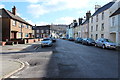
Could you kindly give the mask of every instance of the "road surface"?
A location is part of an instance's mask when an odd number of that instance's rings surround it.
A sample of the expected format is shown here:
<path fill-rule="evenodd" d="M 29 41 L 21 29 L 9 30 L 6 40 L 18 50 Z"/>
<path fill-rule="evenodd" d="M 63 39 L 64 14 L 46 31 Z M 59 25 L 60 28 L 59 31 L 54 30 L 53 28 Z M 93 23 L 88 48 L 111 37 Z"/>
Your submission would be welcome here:
<path fill-rule="evenodd" d="M 39 46 L 36 50 L 31 52 L 29 51 L 28 53 L 26 52 L 14 54 L 7 54 L 3 55 L 3 58 L 12 59 L 18 59 L 24 62 L 29 64 L 25 69 L 17 73 L 10 77 L 21 78 L 39 78 L 43 77 L 52 78 L 117 78 L 118 76 L 118 51 L 112 50 L 103 49 L 92 46 L 88 46 L 80 44 L 75 43 L 70 41 L 58 39 L 56 43 L 52 46 L 54 47 L 48 47 L 42 48 Z"/>

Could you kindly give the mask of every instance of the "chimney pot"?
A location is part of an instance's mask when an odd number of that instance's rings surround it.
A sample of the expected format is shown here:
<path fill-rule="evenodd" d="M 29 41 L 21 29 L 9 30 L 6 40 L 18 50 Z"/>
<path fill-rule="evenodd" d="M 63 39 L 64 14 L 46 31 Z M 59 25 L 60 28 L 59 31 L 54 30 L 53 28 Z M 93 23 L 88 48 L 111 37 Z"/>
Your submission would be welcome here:
<path fill-rule="evenodd" d="M 79 18 L 78 21 L 79 21 L 79 25 L 83 24 L 82 23 L 83 18 Z"/>
<path fill-rule="evenodd" d="M 89 19 L 91 16 L 91 12 L 89 10 L 86 14 L 86 19 Z"/>
<path fill-rule="evenodd" d="M 15 5 L 12 9 L 12 12 L 15 16 L 16 14 L 16 9 Z"/>
<path fill-rule="evenodd" d="M 100 8 L 102 7 L 99 5 L 95 5 L 95 11 L 96 11 Z"/>

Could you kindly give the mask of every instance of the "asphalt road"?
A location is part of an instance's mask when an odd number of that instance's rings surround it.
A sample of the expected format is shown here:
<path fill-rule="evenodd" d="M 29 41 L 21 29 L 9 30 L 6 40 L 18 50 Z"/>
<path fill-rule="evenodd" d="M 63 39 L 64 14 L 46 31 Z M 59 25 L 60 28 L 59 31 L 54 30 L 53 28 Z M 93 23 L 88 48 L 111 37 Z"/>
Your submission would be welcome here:
<path fill-rule="evenodd" d="M 65 40 L 62 40 L 58 39 L 56 43 L 51 47 L 49 47 L 41 48 L 39 45 L 35 52 L 32 51 L 31 53 L 30 51 L 27 53 L 8 54 L 3 55 L 3 58 L 18 59 L 24 62 L 29 64 L 25 69 L 17 73 L 10 77 L 21 78 L 39 78 L 43 77 L 56 78 L 117 78 L 118 76 L 118 51 L 112 50 L 103 49 L 92 46 L 88 46 L 80 44 L 79 44 Z"/>
<path fill-rule="evenodd" d="M 58 52 L 59 56 L 58 55 L 59 59 L 59 62 L 57 62 L 61 65 L 59 65 L 59 69 L 60 73 L 59 72 L 59 77 L 70 78 L 117 78 L 118 76 L 118 52 L 114 50 L 110 50 L 104 49 L 106 50 L 92 46 L 88 46 L 80 44 L 77 44 L 73 42 L 61 40 L 60 39 L 57 43 L 56 51 Z"/>

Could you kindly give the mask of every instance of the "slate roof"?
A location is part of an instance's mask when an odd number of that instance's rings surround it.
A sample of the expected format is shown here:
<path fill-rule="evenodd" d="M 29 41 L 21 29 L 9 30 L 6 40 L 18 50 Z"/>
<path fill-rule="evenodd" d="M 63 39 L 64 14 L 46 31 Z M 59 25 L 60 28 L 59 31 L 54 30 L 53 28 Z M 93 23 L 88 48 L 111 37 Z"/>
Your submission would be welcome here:
<path fill-rule="evenodd" d="M 94 16 L 110 8 L 115 2 L 109 2 L 109 3 L 98 9 L 92 16 Z"/>
<path fill-rule="evenodd" d="M 80 25 L 86 24 L 90 21 L 87 19 Z"/>
<path fill-rule="evenodd" d="M 115 11 L 110 17 L 120 14 L 120 8 L 117 8 L 119 9 Z"/>
<path fill-rule="evenodd" d="M 6 12 L 9 17 L 13 19 L 21 22 L 32 26 L 31 24 L 30 24 L 20 17 L 11 13 L 11 12 L 3 8 L 1 9 L 4 10 Z"/>
<path fill-rule="evenodd" d="M 109 9 L 115 2 L 109 2 L 109 3 L 98 9 L 92 16 L 92 17 L 104 11 L 105 10 Z M 90 21 L 86 19 L 81 25 L 83 25 L 89 22 Z"/>

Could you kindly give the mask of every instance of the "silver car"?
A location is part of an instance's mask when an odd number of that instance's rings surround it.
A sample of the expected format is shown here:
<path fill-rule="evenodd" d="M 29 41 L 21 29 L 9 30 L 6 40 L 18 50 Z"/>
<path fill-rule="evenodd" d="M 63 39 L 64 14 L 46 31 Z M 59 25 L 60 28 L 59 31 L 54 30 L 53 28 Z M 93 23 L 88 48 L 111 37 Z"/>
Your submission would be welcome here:
<path fill-rule="evenodd" d="M 41 47 L 48 46 L 52 46 L 53 44 L 51 39 L 50 38 L 46 38 L 42 40 L 41 43 Z"/>
<path fill-rule="evenodd" d="M 96 40 L 95 45 L 96 46 L 104 48 L 103 49 L 107 48 L 116 49 L 116 43 L 113 42 L 108 39 L 104 38 L 103 38 Z"/>

